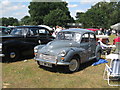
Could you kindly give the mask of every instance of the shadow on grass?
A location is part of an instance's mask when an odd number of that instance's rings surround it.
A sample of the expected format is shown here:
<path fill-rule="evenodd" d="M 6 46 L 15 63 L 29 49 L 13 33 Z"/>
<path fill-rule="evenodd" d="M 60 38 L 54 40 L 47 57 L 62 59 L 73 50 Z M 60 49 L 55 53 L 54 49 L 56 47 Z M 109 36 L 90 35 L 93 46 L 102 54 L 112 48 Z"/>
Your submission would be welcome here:
<path fill-rule="evenodd" d="M 51 68 L 43 66 L 38 66 L 41 68 L 47 71 L 53 72 L 55 73 L 59 73 L 70 74 L 74 72 L 69 72 L 68 70 L 68 66 L 54 66 Z M 90 66 L 95 62 L 97 61 L 95 60 L 91 60 L 91 61 L 81 64 L 79 70 L 77 72 L 81 71 Z"/>
<path fill-rule="evenodd" d="M 22 61 L 30 59 L 33 59 L 35 57 L 32 55 L 28 56 L 22 56 L 18 59 L 13 61 L 11 60 L 5 60 L 4 58 L 0 58 L 0 62 L 5 63 L 12 63 Z"/>

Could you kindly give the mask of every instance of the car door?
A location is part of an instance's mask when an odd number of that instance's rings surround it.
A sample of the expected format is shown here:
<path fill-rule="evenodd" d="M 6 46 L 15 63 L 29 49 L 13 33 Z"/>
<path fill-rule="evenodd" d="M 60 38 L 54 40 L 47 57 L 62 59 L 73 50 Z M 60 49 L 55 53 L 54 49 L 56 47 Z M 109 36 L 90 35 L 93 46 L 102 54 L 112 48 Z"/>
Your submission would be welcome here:
<path fill-rule="evenodd" d="M 93 59 L 95 56 L 96 46 L 97 46 L 95 34 L 93 33 L 89 33 L 89 52 L 90 54 L 89 59 Z"/>
<path fill-rule="evenodd" d="M 30 43 L 34 45 L 38 45 L 39 43 L 38 39 L 39 35 L 39 31 L 38 33 L 39 28 L 29 28 L 28 32 L 27 33 L 25 39 L 26 37 L 26 42 Z"/>
<path fill-rule="evenodd" d="M 49 30 L 46 30 L 47 38 L 48 43 L 50 41 L 51 41 L 55 39 L 55 36 L 54 38 Z"/>
<path fill-rule="evenodd" d="M 87 33 L 83 34 L 81 40 L 80 47 L 84 49 L 83 52 L 83 56 L 82 54 L 83 61 L 81 62 L 85 62 L 88 61 L 90 55 L 89 50 L 89 35 L 90 34 Z"/>
<path fill-rule="evenodd" d="M 42 44 L 47 44 L 49 41 L 49 31 L 48 33 L 47 29 L 43 28 L 39 28 L 39 35 L 38 39 L 41 43 Z"/>

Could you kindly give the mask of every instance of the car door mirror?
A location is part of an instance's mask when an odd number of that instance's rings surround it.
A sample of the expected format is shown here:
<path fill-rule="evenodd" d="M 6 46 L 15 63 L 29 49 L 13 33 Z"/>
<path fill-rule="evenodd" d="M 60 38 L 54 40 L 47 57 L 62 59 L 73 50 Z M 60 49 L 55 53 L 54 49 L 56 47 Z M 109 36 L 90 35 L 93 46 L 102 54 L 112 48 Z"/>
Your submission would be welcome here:
<path fill-rule="evenodd" d="M 41 44 L 41 40 L 38 40 L 38 43 Z"/>

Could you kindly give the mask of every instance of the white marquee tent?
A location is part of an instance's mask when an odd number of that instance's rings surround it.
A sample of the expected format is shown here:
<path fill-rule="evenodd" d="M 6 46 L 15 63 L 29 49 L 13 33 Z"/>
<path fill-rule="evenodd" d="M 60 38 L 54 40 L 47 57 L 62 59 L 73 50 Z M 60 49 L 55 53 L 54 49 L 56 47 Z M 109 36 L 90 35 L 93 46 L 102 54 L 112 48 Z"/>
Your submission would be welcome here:
<path fill-rule="evenodd" d="M 118 23 L 116 24 L 111 26 L 111 28 L 116 30 L 120 30 L 120 23 Z"/>

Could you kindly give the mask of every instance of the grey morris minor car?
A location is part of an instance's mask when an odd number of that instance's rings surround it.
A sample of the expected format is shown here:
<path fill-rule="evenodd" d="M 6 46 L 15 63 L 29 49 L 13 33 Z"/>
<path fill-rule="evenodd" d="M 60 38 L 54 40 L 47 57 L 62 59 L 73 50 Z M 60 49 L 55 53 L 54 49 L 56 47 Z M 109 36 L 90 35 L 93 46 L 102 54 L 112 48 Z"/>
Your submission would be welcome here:
<path fill-rule="evenodd" d="M 52 67 L 54 65 L 64 65 L 68 66 L 68 71 L 73 72 L 79 70 L 80 64 L 83 63 L 87 62 L 93 59 L 95 59 L 99 60 L 101 56 L 101 48 L 98 43 L 97 45 L 96 37 L 94 32 L 89 30 L 76 28 L 70 28 L 72 29 L 68 29 L 60 31 L 57 35 L 56 39 L 50 42 L 46 45 L 39 45 L 34 48 L 34 51 L 35 55 L 34 59 L 37 60 L 38 64 L 41 65 L 49 67 Z"/>

